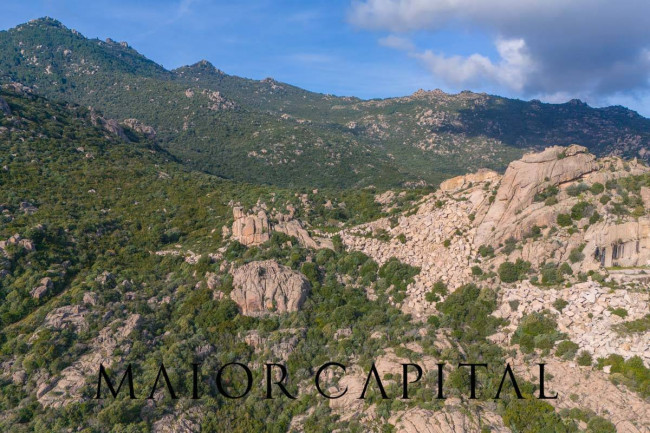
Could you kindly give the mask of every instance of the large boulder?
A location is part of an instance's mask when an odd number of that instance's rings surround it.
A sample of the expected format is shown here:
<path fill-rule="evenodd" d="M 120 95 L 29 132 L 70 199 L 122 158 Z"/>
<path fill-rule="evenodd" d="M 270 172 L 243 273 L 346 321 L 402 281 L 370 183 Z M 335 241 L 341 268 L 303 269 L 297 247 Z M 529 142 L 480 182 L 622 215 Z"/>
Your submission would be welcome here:
<path fill-rule="evenodd" d="M 475 240 L 476 244 L 497 243 L 513 234 L 513 228 L 521 218 L 519 214 L 533 204 L 535 195 L 546 188 L 574 181 L 598 169 L 597 163 L 594 156 L 588 153 L 586 147 L 575 145 L 567 147 L 556 146 L 545 149 L 543 152 L 526 154 L 522 159 L 510 163 L 502 179 L 494 201 L 478 227 Z"/>
<path fill-rule="evenodd" d="M 241 207 L 234 207 L 233 212 L 234 220 L 232 228 L 232 235 L 234 239 L 247 246 L 258 245 L 270 240 L 270 225 L 266 213 L 261 209 L 257 215 L 246 215 Z"/>
<path fill-rule="evenodd" d="M 308 280 L 300 273 L 279 264 L 272 260 L 251 262 L 232 271 L 234 288 L 230 294 L 231 299 L 237 303 L 241 310 L 242 314 L 250 316 L 257 316 L 269 314 L 278 314 L 297 311 L 302 306 L 310 291 L 311 287 Z"/>
<path fill-rule="evenodd" d="M 40 299 L 44 297 L 51 292 L 54 286 L 52 281 L 50 277 L 41 278 L 40 285 L 34 288 L 30 291 L 30 295 L 35 299 Z"/>

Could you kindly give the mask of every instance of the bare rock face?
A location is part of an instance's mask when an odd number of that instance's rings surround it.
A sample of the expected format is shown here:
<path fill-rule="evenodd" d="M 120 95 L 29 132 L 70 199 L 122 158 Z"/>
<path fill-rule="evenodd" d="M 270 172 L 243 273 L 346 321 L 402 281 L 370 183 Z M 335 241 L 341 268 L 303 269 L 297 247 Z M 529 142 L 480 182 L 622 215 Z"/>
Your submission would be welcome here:
<path fill-rule="evenodd" d="M 5 116 L 9 116 L 11 115 L 11 111 L 9 106 L 7 102 L 2 98 L 0 96 L 0 112 L 2 112 Z"/>
<path fill-rule="evenodd" d="M 452 178 L 445 181 L 440 184 L 440 189 L 445 192 L 450 192 L 457 191 L 466 187 L 471 183 L 491 181 L 495 181 L 499 179 L 499 174 L 492 170 L 482 169 L 475 173 L 468 174 Z"/>
<path fill-rule="evenodd" d="M 43 326 L 48 328 L 59 329 L 71 329 L 77 332 L 87 329 L 88 325 L 85 318 L 88 312 L 88 311 L 85 307 L 77 305 L 70 305 L 55 309 L 46 316 L 44 322 Z"/>
<path fill-rule="evenodd" d="M 118 137 L 124 141 L 129 142 L 128 138 L 125 134 L 123 129 L 116 119 L 106 119 L 98 114 L 93 107 L 89 107 L 90 112 L 91 122 L 94 126 L 98 126 L 101 127 L 109 133 Z"/>
<path fill-rule="evenodd" d="M 513 229 L 519 214 L 533 204 L 534 196 L 546 188 L 573 181 L 591 172 L 595 171 L 598 167 L 594 156 L 588 153 L 586 148 L 578 145 L 572 145 L 566 148 L 558 146 L 550 147 L 539 153 L 526 154 L 522 159 L 510 163 L 502 179 L 494 201 L 478 228 L 476 235 L 477 244 L 494 243 L 513 235 Z"/>
<path fill-rule="evenodd" d="M 117 360 L 118 362 L 125 356 L 113 354 L 118 348 L 122 354 L 127 354 L 132 344 L 127 337 L 141 324 L 141 316 L 135 313 L 121 323 L 116 321 L 103 328 L 92 342 L 90 350 L 71 365 L 67 367 L 49 383 L 41 383 L 41 392 L 36 394 L 39 401 L 44 407 L 62 407 L 74 402 L 78 402 L 83 399 L 81 392 L 86 380 L 97 372 L 97 367 L 102 364 L 109 369 Z M 117 323 L 121 325 L 116 328 Z"/>
<path fill-rule="evenodd" d="M 498 415 L 487 411 L 482 413 L 482 419 L 468 415 L 464 411 L 457 408 L 446 409 L 439 411 L 432 411 L 416 408 L 394 416 L 390 421 L 397 427 L 397 431 L 408 433 L 426 433 L 433 432 L 444 433 L 467 432 L 480 432 L 482 427 L 489 426 L 489 431 L 496 432 L 510 432 L 510 429 L 506 428 Z"/>
<path fill-rule="evenodd" d="M 274 313 L 278 314 L 297 311 L 303 304 L 311 288 L 307 279 L 301 274 L 277 263 L 271 259 L 266 261 L 252 262 L 238 268 L 232 273 L 234 290 L 230 293 L 231 299 L 237 303 L 244 315 L 257 316 Z"/>
<path fill-rule="evenodd" d="M 260 210 L 257 215 L 246 215 L 241 207 L 234 207 L 233 212 L 234 220 L 232 228 L 232 235 L 234 239 L 247 246 L 262 244 L 270 239 L 270 226 L 266 212 Z"/>
<path fill-rule="evenodd" d="M 325 248 L 334 249 L 331 239 L 323 238 L 315 239 L 311 237 L 298 220 L 291 220 L 287 221 L 284 221 L 274 225 L 273 230 L 284 233 L 290 236 L 296 237 L 302 246 L 315 249 Z"/>
<path fill-rule="evenodd" d="M 146 125 L 141 122 L 137 119 L 125 119 L 122 124 L 135 131 L 141 133 L 147 137 L 147 138 L 151 139 L 155 138 L 156 134 L 155 130 L 152 126 Z"/>

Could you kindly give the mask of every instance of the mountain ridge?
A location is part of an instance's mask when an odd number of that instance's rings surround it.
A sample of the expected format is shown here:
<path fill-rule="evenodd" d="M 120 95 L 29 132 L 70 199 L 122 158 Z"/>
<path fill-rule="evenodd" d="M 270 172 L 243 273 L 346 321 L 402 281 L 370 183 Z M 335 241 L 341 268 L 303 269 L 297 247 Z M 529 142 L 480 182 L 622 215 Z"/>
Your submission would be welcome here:
<path fill-rule="evenodd" d="M 168 70 L 130 47 L 128 43 L 86 38 L 53 18 L 42 18 L 0 33 L 0 83 L 20 82 L 46 97 L 94 107 L 118 121 L 134 119 L 155 129 L 160 145 L 192 168 L 230 179 L 292 187 L 332 187 L 343 188 L 373 186 L 381 188 L 436 185 L 447 178 L 484 168 L 503 171 L 509 162 L 529 151 L 538 151 L 551 145 L 581 144 L 600 157 L 609 154 L 648 160 L 647 146 L 650 142 L 650 120 L 624 107 L 593 108 L 581 101 L 573 100 L 560 104 L 526 101 L 467 91 L 450 95 L 438 89 L 430 91 L 419 90 L 408 96 L 380 99 L 365 99 L 316 93 L 269 78 L 257 80 L 226 74 L 206 60 Z"/>

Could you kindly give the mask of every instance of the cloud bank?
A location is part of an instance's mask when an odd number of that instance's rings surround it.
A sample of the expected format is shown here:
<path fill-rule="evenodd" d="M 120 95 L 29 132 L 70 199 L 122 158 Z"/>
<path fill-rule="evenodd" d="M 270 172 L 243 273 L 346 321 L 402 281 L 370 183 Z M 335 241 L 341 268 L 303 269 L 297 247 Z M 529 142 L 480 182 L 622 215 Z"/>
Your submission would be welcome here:
<path fill-rule="evenodd" d="M 457 0 L 365 0 L 353 2 L 349 12 L 349 21 L 361 29 L 386 31 L 390 35 L 380 40 L 380 44 L 406 51 L 420 60 L 434 76 L 453 86 L 496 86 L 524 96 L 539 95 L 569 95 L 591 100 L 647 95 L 650 88 L 650 3 L 646 0 L 620 0 L 616 2 L 605 0 L 495 0 L 491 1 Z M 413 32 L 462 31 L 469 30 L 482 32 L 492 39 L 497 56 L 484 53 L 461 56 L 429 49 L 417 50 L 408 37 Z"/>

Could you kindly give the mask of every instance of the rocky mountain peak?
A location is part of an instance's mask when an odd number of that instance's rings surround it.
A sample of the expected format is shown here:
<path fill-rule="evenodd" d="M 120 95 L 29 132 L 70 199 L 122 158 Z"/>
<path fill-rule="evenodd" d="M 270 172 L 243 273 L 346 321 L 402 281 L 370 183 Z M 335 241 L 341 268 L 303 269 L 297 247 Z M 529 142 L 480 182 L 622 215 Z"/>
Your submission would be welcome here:
<path fill-rule="evenodd" d="M 596 170 L 598 166 L 593 155 L 589 154 L 585 147 L 577 145 L 572 145 L 568 147 L 555 146 L 548 148 L 541 152 L 526 154 L 519 160 L 510 163 L 502 179 L 493 203 L 477 230 L 477 242 L 482 243 L 498 242 L 512 235 L 513 224 L 518 218 L 534 201 L 534 197 L 543 190 L 574 181 L 591 172 Z"/>

